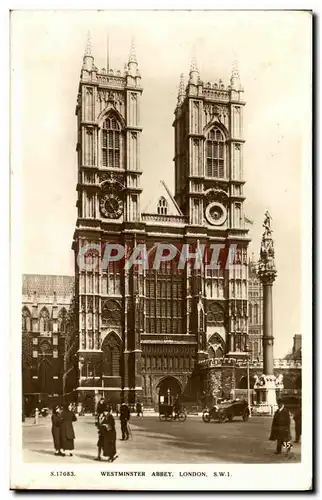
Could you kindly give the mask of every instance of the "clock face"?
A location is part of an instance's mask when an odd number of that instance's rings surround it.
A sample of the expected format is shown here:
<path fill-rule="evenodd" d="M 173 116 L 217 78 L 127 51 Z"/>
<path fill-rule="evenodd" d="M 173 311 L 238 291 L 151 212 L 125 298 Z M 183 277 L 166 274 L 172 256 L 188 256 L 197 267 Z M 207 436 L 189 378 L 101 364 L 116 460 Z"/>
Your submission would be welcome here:
<path fill-rule="evenodd" d="M 226 220 L 227 216 L 227 212 L 225 207 L 221 203 L 215 202 L 209 204 L 207 208 L 206 207 L 205 215 L 209 223 L 209 224 L 218 226 L 223 224 Z"/>
<path fill-rule="evenodd" d="M 116 193 L 110 193 L 103 196 L 100 201 L 100 208 L 101 214 L 105 217 L 112 219 L 118 219 L 121 215 L 123 211 L 123 203 L 121 199 Z"/>

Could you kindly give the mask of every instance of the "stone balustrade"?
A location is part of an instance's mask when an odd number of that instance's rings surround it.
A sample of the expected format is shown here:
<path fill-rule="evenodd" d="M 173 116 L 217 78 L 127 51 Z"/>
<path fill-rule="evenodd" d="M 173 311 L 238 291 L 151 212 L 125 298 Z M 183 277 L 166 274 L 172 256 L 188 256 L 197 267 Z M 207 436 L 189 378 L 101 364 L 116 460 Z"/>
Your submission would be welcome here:
<path fill-rule="evenodd" d="M 181 223 L 183 224 L 187 222 L 186 218 L 184 216 L 176 215 L 167 215 L 147 214 L 142 214 L 142 221 L 148 222 L 165 223 L 173 223 L 178 224 L 176 223 Z"/>
<path fill-rule="evenodd" d="M 198 365 L 199 367 L 204 369 L 211 368 L 224 365 L 231 365 L 243 367 L 247 367 L 248 362 L 247 359 L 239 360 L 231 358 L 213 358 L 209 359 L 199 362 Z M 293 360 L 278 359 L 274 359 L 274 368 L 301 368 L 302 364 L 301 361 Z M 261 368 L 263 367 L 263 363 L 259 361 L 249 361 L 249 367 L 256 368 L 256 367 Z"/>

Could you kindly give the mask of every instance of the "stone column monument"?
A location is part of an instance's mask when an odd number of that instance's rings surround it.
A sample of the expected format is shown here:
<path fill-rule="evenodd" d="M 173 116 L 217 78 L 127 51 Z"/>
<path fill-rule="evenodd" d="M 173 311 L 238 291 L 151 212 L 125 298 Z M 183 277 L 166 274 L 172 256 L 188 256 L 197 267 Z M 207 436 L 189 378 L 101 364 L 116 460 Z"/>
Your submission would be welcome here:
<path fill-rule="evenodd" d="M 265 212 L 264 229 L 261 245 L 258 275 L 263 287 L 263 375 L 255 382 L 255 389 L 260 390 L 260 398 L 261 402 L 274 406 L 276 406 L 276 389 L 282 389 L 281 384 L 274 375 L 274 365 L 273 346 L 274 342 L 273 329 L 273 301 L 272 292 L 273 284 L 276 278 L 277 272 L 274 257 L 274 244 L 272 236 L 271 221 L 272 219 L 268 211 Z"/>

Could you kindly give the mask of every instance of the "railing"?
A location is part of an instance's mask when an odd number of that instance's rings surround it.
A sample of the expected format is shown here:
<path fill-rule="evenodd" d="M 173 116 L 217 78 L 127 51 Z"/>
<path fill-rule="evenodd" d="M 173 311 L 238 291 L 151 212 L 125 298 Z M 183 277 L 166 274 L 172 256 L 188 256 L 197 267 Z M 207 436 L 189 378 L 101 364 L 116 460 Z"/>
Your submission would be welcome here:
<path fill-rule="evenodd" d="M 204 87 L 203 90 L 203 95 L 208 98 L 210 99 L 221 100 L 229 100 L 229 93 L 227 90 L 223 89 L 219 90 L 207 88 Z"/>
<path fill-rule="evenodd" d="M 113 85 L 120 87 L 124 87 L 125 82 L 124 78 L 115 76 L 105 75 L 97 74 L 97 81 L 102 84 L 106 84 Z"/>
<path fill-rule="evenodd" d="M 253 368 L 257 367 L 261 368 L 263 367 L 263 363 L 259 361 L 247 361 L 247 359 L 240 360 L 236 360 L 232 358 L 213 358 L 205 360 L 198 363 L 200 368 L 210 368 L 222 365 L 234 365 L 238 367 L 246 367 L 249 363 L 249 367 Z M 274 359 L 274 368 L 301 368 L 302 366 L 301 361 L 293 360 L 278 359 Z"/>
<path fill-rule="evenodd" d="M 150 222 L 165 223 L 179 223 L 183 224 L 187 222 L 186 217 L 178 215 L 166 215 L 146 214 L 142 214 L 142 221 Z"/>

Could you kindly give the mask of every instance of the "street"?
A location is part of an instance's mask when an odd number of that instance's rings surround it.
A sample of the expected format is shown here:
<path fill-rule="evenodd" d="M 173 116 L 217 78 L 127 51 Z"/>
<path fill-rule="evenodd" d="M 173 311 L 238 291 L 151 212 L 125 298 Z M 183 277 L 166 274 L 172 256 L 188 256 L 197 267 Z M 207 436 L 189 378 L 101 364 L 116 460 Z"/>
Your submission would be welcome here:
<path fill-rule="evenodd" d="M 214 422 L 205 424 L 200 416 L 194 415 L 187 418 L 186 422 L 160 422 L 158 416 L 154 414 L 141 417 L 133 415 L 130 420 L 132 436 L 128 441 L 121 441 L 120 422 L 116 418 L 117 440 L 117 450 L 118 458 L 114 464 L 149 463 L 194 463 L 198 464 L 207 463 L 279 463 L 300 462 L 301 445 L 293 442 L 293 449 L 287 457 L 283 449 L 283 455 L 274 455 L 276 443 L 268 441 L 272 419 L 267 417 L 251 417 L 248 422 L 243 422 L 241 418 L 235 418 L 232 422 L 221 424 Z M 33 419 L 27 419 L 23 426 L 23 451 L 24 461 L 31 462 L 75 464 L 93 461 L 97 451 L 97 430 L 94 424 L 94 416 L 82 416 L 74 425 L 76 435 L 74 457 L 55 457 L 52 440 L 50 417 L 40 418 L 37 425 L 33 424 Z M 294 439 L 294 425 L 292 421 L 291 432 Z"/>

